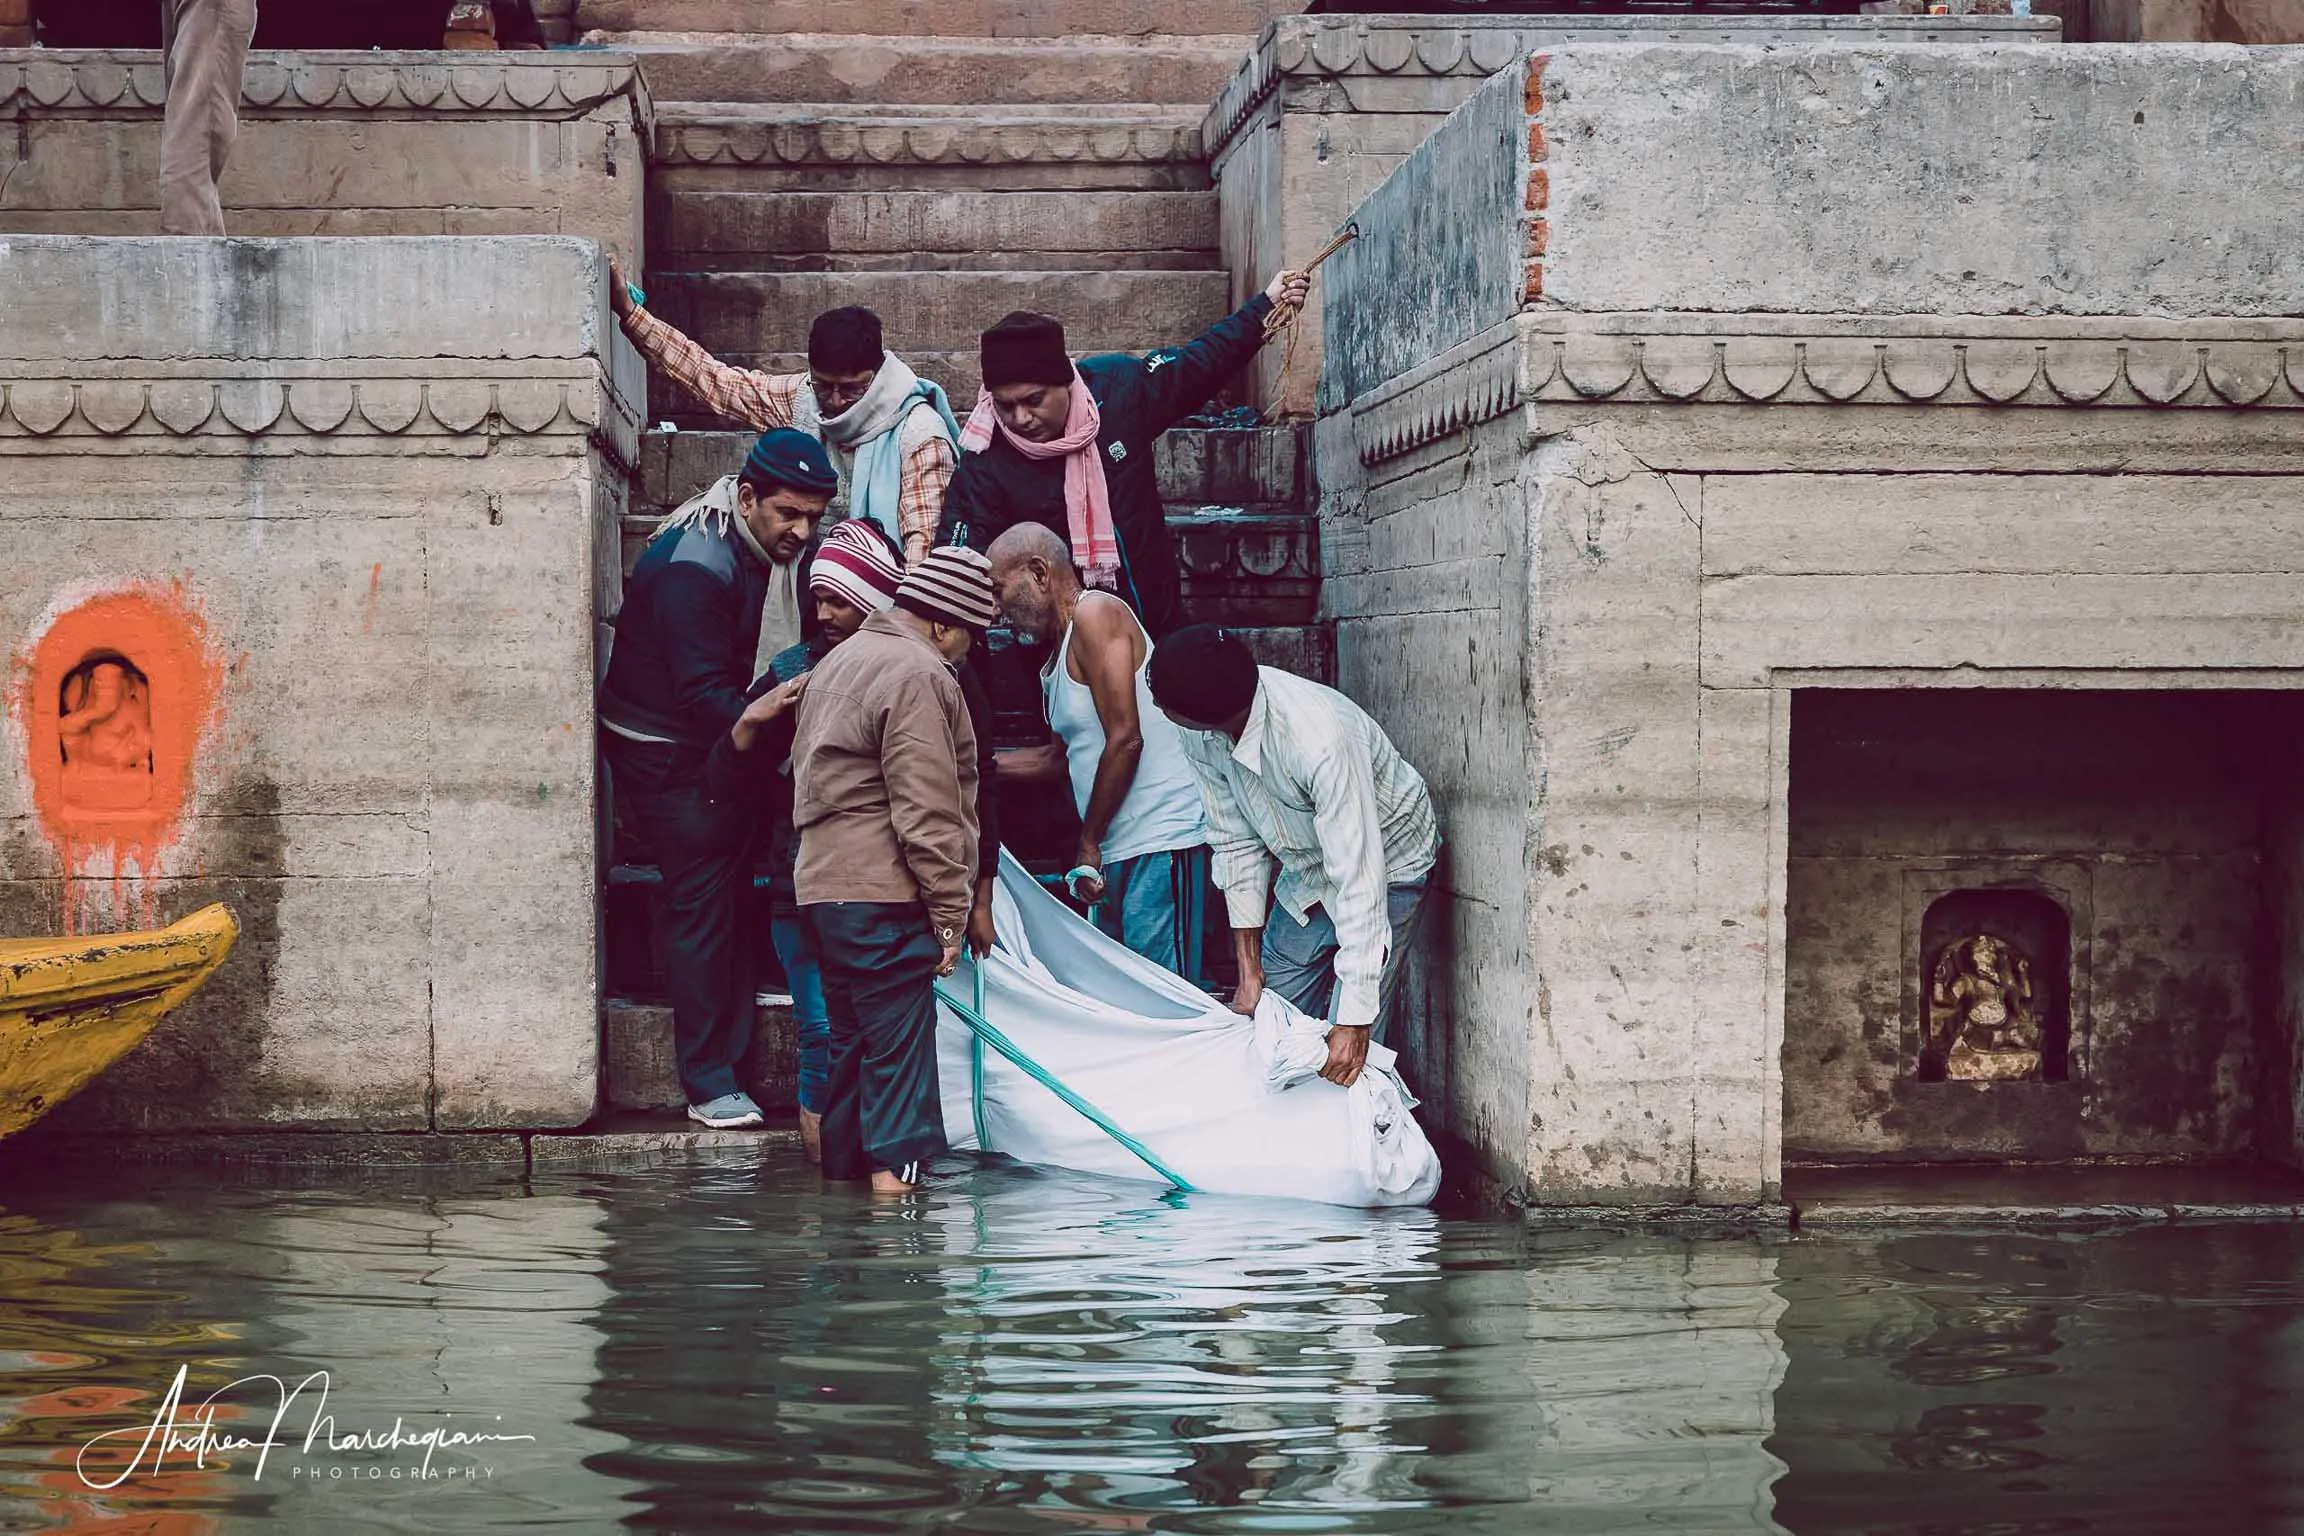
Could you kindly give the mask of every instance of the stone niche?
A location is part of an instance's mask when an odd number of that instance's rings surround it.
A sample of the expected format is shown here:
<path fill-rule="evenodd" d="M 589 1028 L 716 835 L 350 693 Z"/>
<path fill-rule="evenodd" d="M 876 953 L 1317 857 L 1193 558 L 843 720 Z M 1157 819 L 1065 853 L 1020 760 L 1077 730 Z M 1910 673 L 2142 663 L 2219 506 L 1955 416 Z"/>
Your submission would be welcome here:
<path fill-rule="evenodd" d="M 2116 1157 L 2182 1158 L 2249 1156 L 2290 1117 L 2293 1086 L 2266 1069 L 2288 1053 L 2281 999 L 2301 978 L 2284 977 L 2277 936 L 2303 918 L 2283 888 L 2304 694 L 2241 687 L 2229 689 L 1802 689 L 1792 697 L 1786 892 L 1785 1137 L 1788 1155 L 1829 1160 Z M 1978 966 L 1977 938 L 1996 952 Z"/>
<path fill-rule="evenodd" d="M 2304 58 L 2293 50 L 2184 47 L 1954 49 L 1570 45 L 1527 58 L 1481 88 L 1354 213 L 1364 233 L 1331 266 L 1315 459 L 1339 676 L 1432 782 L 1452 852 L 1410 1049 L 1432 1116 L 1490 1176 L 1541 1204 L 1771 1200 L 1786 1157 L 2304 1157 L 2295 1106 L 2304 975 L 2291 699 L 2304 673 L 2304 267 L 2289 224 L 2304 199 Z M 1997 1082 L 1931 1078 L 1931 967 L 1947 945 L 1990 935 L 2024 956 L 2042 1061 Z M 1971 946 L 1950 1011 L 1972 1024 L 2012 954 L 1983 975 Z M 1980 1028 L 1967 1054 L 2022 1054 Z"/>
<path fill-rule="evenodd" d="M 243 80 L 240 130 L 220 192 L 230 233 L 257 236 L 564 234 L 594 239 L 637 271 L 644 264 L 644 181 L 654 111 L 635 61 L 612 53 L 258 53 L 251 55 Z M 0 141 L 0 233 L 149 235 L 158 234 L 158 157 L 165 92 L 160 56 L 149 50 L 0 49 L 0 100 L 15 128 Z"/>
<path fill-rule="evenodd" d="M 637 447 L 640 363 L 612 323 L 600 248 L 574 239 L 150 240 L 0 237 L 0 626 L 10 677 L 0 738 L 0 935 L 157 926 L 216 899 L 232 908 L 243 937 L 211 984 L 52 1121 L 59 1129 L 462 1128 L 577 1124 L 593 1113 L 597 1055 L 593 693 L 599 626 L 621 588 L 616 532 Z"/>

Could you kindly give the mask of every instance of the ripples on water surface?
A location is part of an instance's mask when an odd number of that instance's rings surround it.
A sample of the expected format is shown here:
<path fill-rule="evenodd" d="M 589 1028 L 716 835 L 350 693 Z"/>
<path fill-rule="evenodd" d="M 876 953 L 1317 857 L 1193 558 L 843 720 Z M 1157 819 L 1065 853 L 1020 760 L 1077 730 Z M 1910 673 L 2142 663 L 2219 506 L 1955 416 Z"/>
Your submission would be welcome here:
<path fill-rule="evenodd" d="M 473 1532 L 513 1528 L 877 1532 L 1906 1532 L 1919 1534 L 2304 1531 L 2304 1235 L 2289 1227 L 2160 1228 L 2091 1237 L 2008 1234 L 1746 1239 L 1595 1233 L 1525 1235 L 1515 1226 L 1198 1197 L 1014 1169 L 976 1171 L 901 1204 L 818 1190 L 806 1166 L 779 1149 L 761 1161 L 601 1175 L 407 1177 L 315 1188 L 90 1170 L 55 1188 L 13 1169 L 0 1202 L 0 1530 Z M 406 1478 L 420 1451 L 303 1450 L 311 1392 L 290 1411 L 261 1479 L 248 1451 L 91 1491 L 74 1464 L 92 1434 L 150 1423 L 180 1366 L 189 1406 L 240 1377 L 326 1372 L 337 1434 L 442 1426 L 535 1437 L 436 1452 L 434 1481 Z M 221 1398 L 239 1434 L 259 1433 L 278 1394 L 243 1385 Z M 134 1441 L 88 1474 L 109 1481 L 134 1453 Z"/>

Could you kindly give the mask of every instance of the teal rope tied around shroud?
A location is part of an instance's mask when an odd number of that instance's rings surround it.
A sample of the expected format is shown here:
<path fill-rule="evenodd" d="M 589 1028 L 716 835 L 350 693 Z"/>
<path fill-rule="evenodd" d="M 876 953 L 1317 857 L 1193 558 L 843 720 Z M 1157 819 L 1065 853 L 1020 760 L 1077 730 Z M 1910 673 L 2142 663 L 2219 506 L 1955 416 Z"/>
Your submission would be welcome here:
<path fill-rule="evenodd" d="M 1153 1152 L 1025 1053 L 986 1019 L 981 1011 L 981 972 L 978 976 L 978 1008 L 971 1009 L 939 985 L 935 987 L 936 996 L 968 1025 L 976 1043 L 990 1047 L 1050 1091 L 1180 1191 L 1192 1194 L 1193 1186 L 1166 1165 Z M 981 1071 L 977 1075 L 979 1147 L 984 1148 L 981 1096 Z"/>
<path fill-rule="evenodd" d="M 970 1046 L 972 1100 L 976 1143 L 979 1150 L 988 1150 L 988 1138 L 984 1108 L 983 1038 L 972 1026 Z M 981 956 L 971 961 L 975 1014 L 980 1017 L 984 1014 L 984 980 Z"/>

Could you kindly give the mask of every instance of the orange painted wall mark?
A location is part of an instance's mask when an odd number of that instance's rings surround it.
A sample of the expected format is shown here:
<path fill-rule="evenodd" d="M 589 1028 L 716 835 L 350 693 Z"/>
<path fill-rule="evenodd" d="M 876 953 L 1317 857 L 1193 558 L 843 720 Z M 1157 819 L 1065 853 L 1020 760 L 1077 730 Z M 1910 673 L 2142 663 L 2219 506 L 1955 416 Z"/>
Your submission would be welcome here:
<path fill-rule="evenodd" d="M 370 583 L 362 614 L 362 629 L 363 635 L 372 632 L 380 595 L 380 582 L 383 562 L 376 562 L 372 567 Z"/>
<path fill-rule="evenodd" d="M 25 741 L 37 820 L 58 853 L 67 878 L 64 931 L 78 929 L 75 883 L 92 879 L 110 882 L 113 926 L 156 921 L 157 856 L 180 836 L 201 744 L 212 722 L 223 678 L 202 620 L 182 589 L 141 586 L 95 595 L 57 614 L 15 659 L 16 695 L 10 702 Z"/>

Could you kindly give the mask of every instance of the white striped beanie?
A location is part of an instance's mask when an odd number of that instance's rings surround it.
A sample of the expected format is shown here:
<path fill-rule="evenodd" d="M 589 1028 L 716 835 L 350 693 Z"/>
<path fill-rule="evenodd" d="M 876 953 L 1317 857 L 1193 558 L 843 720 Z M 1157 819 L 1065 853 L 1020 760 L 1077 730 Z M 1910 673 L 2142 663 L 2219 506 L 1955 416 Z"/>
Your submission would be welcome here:
<path fill-rule="evenodd" d="M 985 554 L 964 546 L 945 546 L 933 550 L 905 576 L 896 596 L 900 606 L 923 617 L 980 630 L 990 628 L 999 611 Z"/>
<path fill-rule="evenodd" d="M 872 524 L 851 518 L 828 531 L 809 569 L 808 588 L 811 594 L 828 593 L 869 614 L 892 606 L 904 574 L 897 552 Z"/>

